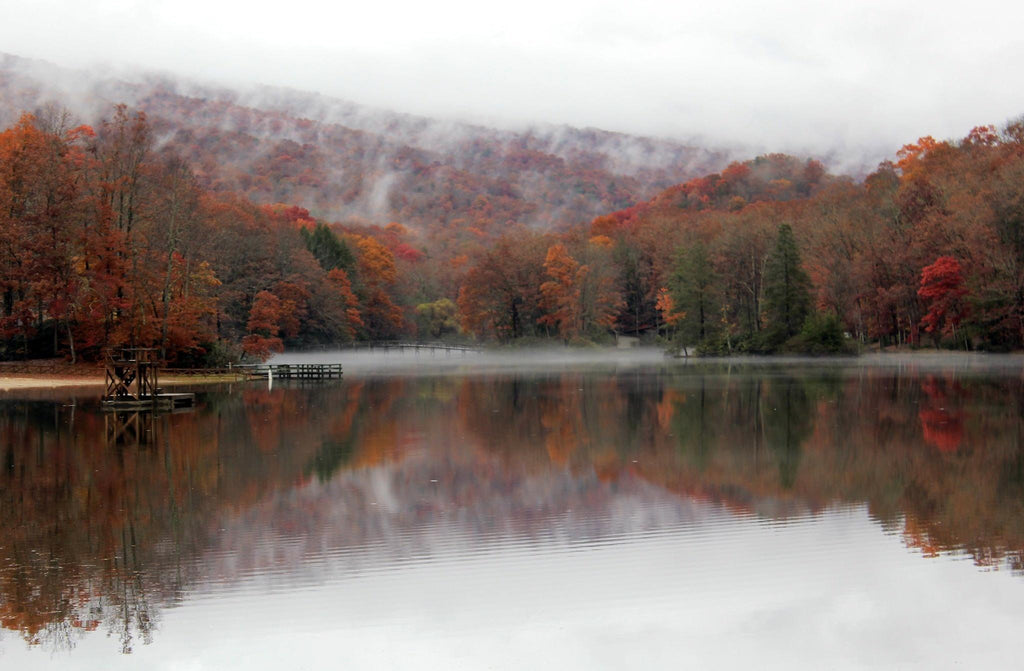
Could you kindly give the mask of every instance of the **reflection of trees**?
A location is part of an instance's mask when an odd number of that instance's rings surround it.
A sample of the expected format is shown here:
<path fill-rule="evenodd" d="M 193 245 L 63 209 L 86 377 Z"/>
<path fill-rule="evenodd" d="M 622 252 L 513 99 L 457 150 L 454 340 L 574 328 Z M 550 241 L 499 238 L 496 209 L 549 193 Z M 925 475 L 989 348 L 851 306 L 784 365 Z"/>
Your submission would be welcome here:
<path fill-rule="evenodd" d="M 361 434 L 360 417 L 365 414 L 367 401 L 361 393 L 361 386 L 357 383 L 348 394 L 343 407 L 336 411 L 338 415 L 332 421 L 330 428 L 306 469 L 307 473 L 314 473 L 320 481 L 328 481 L 337 470 L 350 462 L 355 451 L 358 438 Z"/>
<path fill-rule="evenodd" d="M 795 376 L 771 369 L 756 374 L 710 368 L 707 374 L 608 378 L 569 373 L 522 379 L 466 380 L 459 396 L 459 411 L 465 427 L 489 450 L 501 455 L 507 466 L 538 470 L 567 463 L 576 472 L 595 471 L 604 478 L 630 470 L 675 491 L 751 509 L 777 512 L 808 507 L 816 511 L 833 502 L 867 503 L 872 515 L 889 528 L 902 528 L 909 545 L 942 549 L 963 548 L 984 565 L 1005 561 L 1015 566 L 1024 544 L 1024 467 L 1021 444 L 1024 389 L 1019 381 L 894 374 L 877 370 Z M 937 440 L 936 428 L 922 419 L 922 408 L 936 407 L 957 421 L 940 426 L 945 443 Z"/>
<path fill-rule="evenodd" d="M 689 369 L 681 374 L 623 375 L 553 372 L 545 375 L 362 380 L 335 387 L 261 389 L 209 394 L 195 412 L 156 417 L 147 445 L 106 444 L 104 418 L 86 403 L 70 408 L 42 402 L 0 402 L 0 624 L 32 642 L 55 648 L 73 646 L 81 632 L 101 628 L 118 637 L 125 652 L 154 634 L 163 608 L 199 578 L 196 559 L 213 547 L 222 520 L 245 513 L 245 524 L 293 535 L 317 534 L 319 510 L 283 505 L 293 488 L 315 478 L 330 495 L 309 505 L 342 506 L 339 519 L 352 526 L 331 530 L 351 543 L 394 525 L 409 529 L 443 510 L 473 510 L 472 528 L 484 530 L 558 513 L 563 502 L 588 506 L 585 488 L 606 479 L 612 488 L 637 476 L 672 492 L 772 515 L 823 508 L 834 502 L 867 503 L 871 514 L 925 554 L 963 548 L 981 565 L 1007 564 L 1019 570 L 1024 542 L 1024 384 L 1019 380 L 902 375 L 870 369 L 826 377 L 768 371 L 754 375 L 741 369 Z M 376 527 L 363 517 L 374 489 L 367 472 L 381 465 L 395 478 L 389 485 L 402 513 Z M 960 417 L 954 451 L 938 445 L 920 410 L 932 406 Z M 223 569 L 225 580 L 246 567 L 241 561 Z"/>
<path fill-rule="evenodd" d="M 489 453 L 499 456 L 508 468 L 532 472 L 549 469 L 553 464 L 575 470 L 596 470 L 599 475 L 609 475 L 624 463 L 628 463 L 637 446 L 651 443 L 658 432 L 657 408 L 650 403 L 650 382 L 629 377 L 619 378 L 576 373 L 521 377 L 467 378 L 462 381 L 457 400 L 460 419 L 478 444 Z"/>
<path fill-rule="evenodd" d="M 933 375 L 928 375 L 922 383 L 921 387 L 927 401 L 923 403 L 918 415 L 921 422 L 924 440 L 943 452 L 952 452 L 957 450 L 963 439 L 963 411 L 952 406 L 956 404 L 956 398 L 961 390 L 957 382 Z"/>
<path fill-rule="evenodd" d="M 785 490 L 793 487 L 799 467 L 803 443 L 811 432 L 815 418 L 811 411 L 809 399 L 801 380 L 787 376 L 771 378 L 763 399 L 761 414 L 764 419 L 766 440 L 768 446 L 775 455 L 780 475 L 779 482 Z"/>
<path fill-rule="evenodd" d="M 704 471 L 715 442 L 716 425 L 720 424 L 721 400 L 717 394 L 709 394 L 707 387 L 709 382 L 702 376 L 698 383 L 699 388 L 688 395 L 681 396 L 673 405 L 673 419 L 671 427 L 677 442 L 677 447 L 684 459 L 689 460 L 699 471 Z"/>
<path fill-rule="evenodd" d="M 148 602 L 148 591 L 174 592 L 175 584 L 150 585 L 139 571 L 138 535 L 145 529 L 153 509 L 148 487 L 124 486 L 140 474 L 137 448 L 127 448 L 116 438 L 107 450 L 104 420 L 93 412 L 63 413 L 59 410 L 45 418 L 38 413 L 48 413 L 45 404 L 25 404 L 22 413 L 0 413 L 0 421 L 7 443 L 0 508 L 1 544 L 7 556 L 0 574 L 0 611 L 4 627 L 18 630 L 27 641 L 59 649 L 74 646 L 78 630 L 92 630 L 104 623 L 110 631 L 118 631 L 124 651 L 129 651 L 136 636 L 147 640 L 155 619 Z"/>
<path fill-rule="evenodd" d="M 219 515 L 246 507 L 276 488 L 302 482 L 317 446 L 343 438 L 351 424 L 348 409 L 352 401 L 339 386 L 313 389 L 248 390 L 241 394 L 210 394 L 205 405 L 194 412 L 142 418 L 127 445 L 123 433 L 108 434 L 110 423 L 120 418 L 102 415 L 90 400 L 65 407 L 51 402 L 0 402 L 0 625 L 19 632 L 26 641 L 56 649 L 73 646 L 81 632 L 102 628 L 117 637 L 124 652 L 150 640 L 159 620 L 160 607 L 179 598 L 183 589 L 195 579 L 193 558 L 209 544 Z"/>

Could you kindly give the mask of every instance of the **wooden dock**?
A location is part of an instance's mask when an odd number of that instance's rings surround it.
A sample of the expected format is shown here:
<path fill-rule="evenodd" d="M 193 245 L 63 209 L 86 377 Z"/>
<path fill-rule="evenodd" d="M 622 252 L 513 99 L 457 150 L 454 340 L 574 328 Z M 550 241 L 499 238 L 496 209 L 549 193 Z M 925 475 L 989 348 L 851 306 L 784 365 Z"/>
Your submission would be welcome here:
<path fill-rule="evenodd" d="M 342 378 L 342 364 L 252 364 L 250 365 L 233 366 L 232 370 L 240 372 L 249 379 L 302 380 L 329 380 Z"/>
<path fill-rule="evenodd" d="M 137 398 L 131 396 L 123 397 L 104 398 L 101 403 L 104 409 L 117 410 L 152 409 L 165 410 L 172 410 L 177 408 L 190 407 L 195 404 L 195 394 L 184 392 L 167 392 L 157 389 L 157 393 L 148 395 L 141 395 Z"/>

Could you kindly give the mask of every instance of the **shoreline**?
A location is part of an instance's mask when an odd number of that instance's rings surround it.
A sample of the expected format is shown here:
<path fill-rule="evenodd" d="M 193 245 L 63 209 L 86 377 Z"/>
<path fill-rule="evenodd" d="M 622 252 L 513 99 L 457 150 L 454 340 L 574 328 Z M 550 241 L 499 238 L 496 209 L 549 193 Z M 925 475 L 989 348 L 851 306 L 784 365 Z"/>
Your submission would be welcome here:
<path fill-rule="evenodd" d="M 102 387 L 105 381 L 101 378 L 93 378 L 49 377 L 20 375 L 8 377 L 0 374 L 0 392 L 7 391 L 38 389 L 51 389 L 73 387 Z"/>
<path fill-rule="evenodd" d="M 760 364 L 775 362 L 781 364 L 799 361 L 813 364 L 840 359 L 849 364 L 891 364 L 900 360 L 918 363 L 940 363 L 967 358 L 985 361 L 988 357 L 1024 360 L 1024 353 L 1003 353 L 997 354 L 928 349 L 912 350 L 898 350 L 866 351 L 856 355 L 841 357 L 822 357 L 807 355 L 765 355 L 757 356 L 665 358 L 669 360 L 711 364 L 742 361 Z M 3 370 L 4 366 L 0 364 L 0 393 L 39 390 L 104 388 L 105 378 L 102 371 L 98 370 L 94 374 L 26 373 L 22 371 L 9 375 Z M 241 382 L 237 376 L 224 374 L 194 375 L 169 374 L 160 378 L 160 386 L 172 387 L 204 385 Z M 492 350 L 503 355 L 529 354 L 529 348 L 506 350 Z M 604 352 L 619 355 L 636 350 L 609 348 Z M 284 357 L 309 355 L 313 352 L 285 352 Z M 591 348 L 576 350 L 569 348 L 569 352 L 594 354 L 595 350 Z M 394 363 L 403 369 L 408 362 L 395 357 Z M 461 358 L 454 358 L 447 363 L 462 364 Z M 363 369 L 356 363 L 354 372 L 358 374 Z M 616 356 L 608 356 L 608 361 L 613 362 Z M 514 367 L 515 362 L 505 362 Z"/>

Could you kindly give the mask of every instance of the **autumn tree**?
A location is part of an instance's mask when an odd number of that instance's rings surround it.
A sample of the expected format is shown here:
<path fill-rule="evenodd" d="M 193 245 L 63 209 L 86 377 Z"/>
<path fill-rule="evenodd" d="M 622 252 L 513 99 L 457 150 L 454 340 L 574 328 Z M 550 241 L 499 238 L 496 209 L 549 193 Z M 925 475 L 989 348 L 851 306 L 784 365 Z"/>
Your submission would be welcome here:
<path fill-rule="evenodd" d="M 136 225 L 147 194 L 148 176 L 146 162 L 150 155 L 153 142 L 150 126 L 143 111 L 131 113 L 125 104 L 115 106 L 113 117 L 101 123 L 94 150 L 98 159 L 100 200 L 98 213 L 97 230 L 107 241 L 100 256 L 106 278 L 113 284 L 114 296 L 103 296 L 107 313 L 105 320 L 104 345 L 133 345 L 152 344 L 158 339 L 159 321 L 147 313 L 147 296 L 152 268 L 144 257 L 143 242 Z"/>
<path fill-rule="evenodd" d="M 558 243 L 549 248 L 546 255 L 544 266 L 548 280 L 541 284 L 540 289 L 546 314 L 540 319 L 540 323 L 554 325 L 563 339 L 593 335 L 613 325 L 621 303 L 614 276 L 608 271 L 610 257 L 605 246 L 591 242 L 584 248 L 583 253 L 594 258 L 588 259 L 590 263 L 580 263 L 569 254 L 564 244 Z M 604 263 L 599 262 L 598 257 L 603 257 Z"/>
<path fill-rule="evenodd" d="M 282 302 L 279 298 L 269 291 L 262 291 L 256 295 L 251 308 L 247 326 L 249 333 L 242 340 L 243 351 L 254 358 L 265 360 L 273 353 L 283 351 L 283 344 L 278 335 L 283 311 Z"/>
<path fill-rule="evenodd" d="M 555 326 L 562 337 L 567 340 L 572 337 L 578 337 L 582 330 L 581 297 L 581 287 L 589 270 L 587 266 L 582 267 L 568 253 L 564 245 L 559 243 L 548 249 L 544 265 L 545 273 L 549 279 L 541 284 L 540 288 L 547 313 L 539 322 Z"/>
<path fill-rule="evenodd" d="M 281 337 L 293 341 L 301 341 L 310 328 L 309 302 L 314 292 L 323 282 L 325 273 L 303 242 L 298 230 L 286 219 L 232 196 L 208 195 L 202 201 L 203 216 L 210 231 L 210 235 L 203 249 L 203 258 L 208 260 L 223 284 L 218 314 L 219 333 L 223 337 L 236 341 L 249 332 L 247 326 L 250 308 L 257 294 L 268 290 L 282 301 L 279 325 Z M 330 337 L 318 329 L 318 336 L 329 341 Z"/>
<path fill-rule="evenodd" d="M 420 337 L 440 338 L 446 335 L 457 333 L 459 329 L 458 318 L 458 309 L 455 303 L 447 298 L 441 298 L 435 301 L 427 303 L 422 303 L 416 306 L 416 320 L 418 333 Z"/>
<path fill-rule="evenodd" d="M 928 311 L 922 320 L 925 330 L 936 335 L 949 333 L 956 340 L 956 328 L 968 314 L 968 308 L 963 299 L 969 293 L 965 286 L 960 263 L 954 257 L 942 256 L 933 263 L 923 269 L 920 287 L 917 292 L 920 297 L 928 302 Z"/>
<path fill-rule="evenodd" d="M 905 220 L 907 198 L 901 198 L 901 178 L 895 165 L 885 163 L 865 179 L 855 231 L 851 232 L 857 254 L 852 258 L 832 257 L 832 264 L 850 263 L 855 284 L 859 318 L 863 320 L 861 330 L 872 338 L 900 343 L 913 339 L 913 330 L 918 318 L 918 305 L 916 268 L 921 267 L 916 258 L 914 229 Z"/>
<path fill-rule="evenodd" d="M 145 176 L 145 162 L 152 149 L 153 143 L 151 129 L 144 112 L 138 111 L 131 113 L 125 104 L 117 104 L 112 119 L 105 120 L 101 123 L 97 144 L 97 151 L 101 160 L 101 181 L 105 205 L 112 216 L 116 228 L 126 232 L 130 239 L 144 186 Z"/>
<path fill-rule="evenodd" d="M 719 277 L 722 288 L 722 299 L 730 329 L 735 329 L 740 336 L 753 336 L 763 329 L 765 269 L 772 242 L 772 222 L 776 215 L 766 204 L 751 205 L 731 217 L 728 226 L 723 226 L 721 235 L 717 238 L 715 246 L 721 269 Z"/>
<path fill-rule="evenodd" d="M 976 315 L 989 339 L 996 347 L 1024 347 L 1024 121 L 1019 121 L 1008 128 L 1007 133 L 1011 140 L 1008 158 L 1001 158 L 985 173 L 990 186 L 982 192 L 985 202 L 992 206 L 992 218 L 988 236 L 981 236 L 975 251 L 976 264 L 981 275 L 978 285 L 978 310 Z"/>
<path fill-rule="evenodd" d="M 391 293 L 397 279 L 397 273 L 393 255 L 390 250 L 372 237 L 360 237 L 356 244 L 358 252 L 358 269 L 365 293 L 362 314 L 363 326 L 370 340 L 385 340 L 394 338 L 401 333 L 404 327 L 404 319 L 400 308 L 394 303 Z"/>
<path fill-rule="evenodd" d="M 36 354 L 57 354 L 61 340 L 67 343 L 71 356 L 75 357 L 74 319 L 83 294 L 83 278 L 78 265 L 83 255 L 83 240 L 77 225 L 87 214 L 87 195 L 82 186 L 84 157 L 80 140 L 91 131 L 84 127 L 68 129 L 66 115 L 57 112 L 48 124 L 52 130 L 42 130 L 34 116 L 24 114 L 16 125 L 0 134 L 0 302 L 0 341 L 19 337 L 23 356 L 32 348 Z M 36 338 L 48 333 L 51 342 L 47 347 Z"/>
<path fill-rule="evenodd" d="M 95 358 L 108 346 L 130 344 L 158 346 L 168 360 L 199 361 L 215 340 L 236 343 L 248 336 L 274 337 L 291 346 L 401 336 L 415 320 L 421 335 L 452 331 L 446 296 L 456 296 L 460 325 L 475 337 L 505 340 L 535 336 L 594 337 L 608 330 L 639 335 L 675 320 L 690 341 L 730 338 L 728 346 L 774 349 L 795 336 L 836 342 L 845 331 L 886 344 L 915 343 L 921 334 L 970 334 L 975 346 L 991 349 L 1024 348 L 1024 124 L 1017 119 L 1003 129 L 979 125 L 958 142 L 921 138 L 861 181 L 828 175 L 820 163 L 773 153 L 673 186 L 638 204 L 622 187 L 602 182 L 581 163 L 570 169 L 527 144 L 510 148 L 506 156 L 522 169 L 554 170 L 578 186 L 569 197 L 548 183 L 532 185 L 547 203 L 588 218 L 599 212 L 573 209 L 591 197 L 619 209 L 554 234 L 508 224 L 524 218 L 551 224 L 562 216 L 532 211 L 509 179 L 482 180 L 468 172 L 432 164 L 415 150 L 401 151 L 396 170 L 425 190 L 414 197 L 405 188 L 389 191 L 387 220 L 350 219 L 328 227 L 303 206 L 280 202 L 291 192 L 328 211 L 326 197 L 353 203 L 364 187 L 355 178 L 333 185 L 315 171 L 324 154 L 316 145 L 280 140 L 251 164 L 259 169 L 216 173 L 205 150 L 228 139 L 192 128 L 157 144 L 146 116 L 120 105 L 95 129 L 75 125 L 59 108 L 23 118 L 0 135 L 0 357 L 58 355 Z M 266 291 L 280 301 L 274 336 L 249 330 L 256 297 Z M 707 256 L 678 292 L 676 248 L 701 244 Z M 250 111 L 238 110 L 240 128 L 255 123 Z M 485 164 L 494 160 L 488 145 L 477 158 Z M 399 214 L 412 225 L 384 223 Z M 960 263 L 960 280 L 944 261 Z M 275 205 L 255 205 L 250 195 Z M 809 321 L 814 306 L 824 311 Z"/>
<path fill-rule="evenodd" d="M 146 231 L 154 259 L 162 262 L 163 274 L 160 291 L 160 333 L 159 346 L 162 358 L 167 360 L 170 324 L 172 320 L 172 308 L 176 299 L 180 302 L 196 298 L 201 295 L 192 291 L 201 289 L 191 276 L 194 270 L 209 273 L 209 265 L 201 269 L 192 254 L 200 239 L 200 188 L 189 165 L 176 156 L 169 156 L 154 168 L 152 194 L 148 210 L 149 225 Z M 189 330 L 182 314 L 176 314 L 174 318 L 180 329 Z M 193 305 L 190 311 L 213 312 L 212 305 L 205 306 Z M 198 318 L 192 325 L 191 330 L 200 331 Z M 207 286 L 211 286 L 212 278 L 207 278 Z M 175 283 L 176 275 L 181 279 Z M 193 314 L 197 319 L 201 314 Z"/>
<path fill-rule="evenodd" d="M 665 327 L 667 335 L 670 341 L 676 340 L 677 325 L 680 320 L 685 317 L 685 313 L 678 310 L 671 293 L 668 289 L 663 287 L 659 291 L 657 295 L 656 306 L 660 316 L 662 323 Z"/>
<path fill-rule="evenodd" d="M 522 229 L 518 229 L 497 240 L 494 245 L 483 250 L 463 278 L 457 300 L 463 329 L 480 337 L 492 337 L 505 341 L 538 334 L 538 326 L 544 311 L 541 305 L 540 280 L 544 275 L 544 263 L 548 242 L 548 237 Z"/>
<path fill-rule="evenodd" d="M 347 272 L 341 268 L 334 268 L 327 273 L 326 280 L 313 295 L 312 311 L 325 325 L 325 336 L 331 341 L 349 342 L 355 339 L 358 331 L 364 326 L 360 312 L 358 299 L 354 292 Z M 323 300 L 318 300 L 321 295 L 325 295 Z"/>

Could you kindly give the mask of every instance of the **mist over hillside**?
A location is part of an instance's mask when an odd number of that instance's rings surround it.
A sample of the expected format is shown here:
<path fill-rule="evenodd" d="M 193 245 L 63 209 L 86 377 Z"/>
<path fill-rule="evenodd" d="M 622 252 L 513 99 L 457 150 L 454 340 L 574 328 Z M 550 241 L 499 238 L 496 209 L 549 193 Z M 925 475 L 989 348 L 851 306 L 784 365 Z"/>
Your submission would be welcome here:
<path fill-rule="evenodd" d="M 483 237 L 492 237 L 514 222 L 538 228 L 558 228 L 632 205 L 669 186 L 723 168 L 735 153 L 677 142 L 590 129 L 540 125 L 520 130 L 499 129 L 455 121 L 434 119 L 366 107 L 314 93 L 267 87 L 228 89 L 157 74 L 100 73 L 70 70 L 44 62 L 7 55 L 0 57 L 0 121 L 9 126 L 22 111 L 37 112 L 52 104 L 68 108 L 82 123 L 94 124 L 111 115 L 112 106 L 121 103 L 146 112 L 161 147 L 170 147 L 193 165 L 206 189 L 241 193 L 257 203 L 295 203 L 326 219 L 370 224 L 397 221 L 417 232 L 470 228 Z"/>

